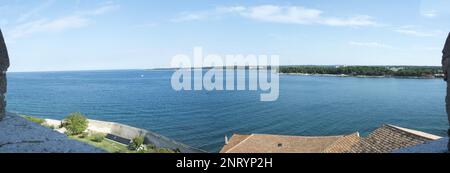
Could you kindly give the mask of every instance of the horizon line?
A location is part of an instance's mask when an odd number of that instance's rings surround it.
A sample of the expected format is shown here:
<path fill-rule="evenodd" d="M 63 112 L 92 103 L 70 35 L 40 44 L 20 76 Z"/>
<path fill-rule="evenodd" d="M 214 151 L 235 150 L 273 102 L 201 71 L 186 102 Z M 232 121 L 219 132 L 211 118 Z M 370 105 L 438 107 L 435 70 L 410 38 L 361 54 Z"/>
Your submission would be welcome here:
<path fill-rule="evenodd" d="M 109 69 L 87 69 L 59 70 L 29 70 L 7 71 L 7 73 L 32 73 L 43 72 L 41 73 L 50 72 L 79 72 L 100 71 L 117 71 L 138 70 L 166 70 L 177 69 L 179 68 L 165 67 L 159 67 L 155 68 L 119 68 L 113 69 L 115 68 Z M 375 67 L 379 66 L 394 67 L 441 67 L 441 65 L 351 65 L 339 64 L 325 65 L 321 65 L 317 64 L 317 65 L 310 64 L 308 65 L 280 65 L 280 67 L 289 66 L 362 66 Z M 211 68 L 215 66 L 210 66 L 212 67 L 201 67 L 204 68 Z M 192 67 L 195 68 L 201 68 L 199 67 Z M 236 66 L 239 67 L 244 67 L 242 66 Z M 256 67 L 254 66 L 249 66 L 252 67 Z"/>

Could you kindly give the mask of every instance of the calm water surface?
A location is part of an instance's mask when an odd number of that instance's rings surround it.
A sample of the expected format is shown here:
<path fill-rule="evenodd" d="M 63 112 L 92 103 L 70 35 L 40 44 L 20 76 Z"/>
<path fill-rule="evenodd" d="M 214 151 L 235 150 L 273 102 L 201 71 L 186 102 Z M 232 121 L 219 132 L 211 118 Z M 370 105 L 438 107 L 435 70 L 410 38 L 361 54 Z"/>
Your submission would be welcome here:
<path fill-rule="evenodd" d="M 213 152 L 217 152 L 223 144 L 225 134 L 240 133 L 262 133 L 292 135 L 339 135 L 359 131 L 364 135 L 385 123 L 421 130 L 441 136 L 445 135 L 447 126 L 444 106 L 445 84 L 442 80 L 432 79 L 428 80 L 383 78 L 351 78 L 280 75 L 280 99 L 275 102 L 259 102 L 260 92 L 252 91 L 192 91 L 176 92 L 171 88 L 170 79 L 173 71 L 157 71 L 129 70 L 124 71 L 49 72 L 29 73 L 9 73 L 8 111 L 46 118 L 61 119 L 72 112 L 82 112 L 92 119 L 118 122 L 153 131 L 189 145 Z"/>

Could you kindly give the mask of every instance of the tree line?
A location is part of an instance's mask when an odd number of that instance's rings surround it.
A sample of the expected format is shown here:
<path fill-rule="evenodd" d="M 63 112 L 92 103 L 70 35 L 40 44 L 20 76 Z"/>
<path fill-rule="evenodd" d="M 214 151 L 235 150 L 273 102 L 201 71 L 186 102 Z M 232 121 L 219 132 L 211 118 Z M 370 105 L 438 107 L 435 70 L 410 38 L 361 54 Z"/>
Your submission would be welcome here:
<path fill-rule="evenodd" d="M 441 77 L 443 73 L 442 67 L 426 66 L 282 66 L 279 70 L 280 73 L 286 73 L 309 74 L 325 74 L 338 75 L 361 76 L 381 76 L 404 77 Z"/>

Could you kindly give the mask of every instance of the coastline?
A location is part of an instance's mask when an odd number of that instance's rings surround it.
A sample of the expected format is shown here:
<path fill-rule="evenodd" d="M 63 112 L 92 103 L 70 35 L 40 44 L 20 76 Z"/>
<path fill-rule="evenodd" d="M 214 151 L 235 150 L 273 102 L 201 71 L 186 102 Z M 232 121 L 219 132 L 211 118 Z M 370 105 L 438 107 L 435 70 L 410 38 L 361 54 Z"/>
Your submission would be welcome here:
<path fill-rule="evenodd" d="M 297 76 L 307 76 L 326 77 L 339 77 L 346 78 L 350 77 L 357 78 L 387 78 L 406 79 L 429 79 L 427 80 L 436 79 L 444 79 L 440 77 L 429 77 L 411 76 L 374 76 L 360 75 L 356 75 L 338 74 L 317 74 L 299 73 L 283 73 L 279 72 L 280 75 Z"/>

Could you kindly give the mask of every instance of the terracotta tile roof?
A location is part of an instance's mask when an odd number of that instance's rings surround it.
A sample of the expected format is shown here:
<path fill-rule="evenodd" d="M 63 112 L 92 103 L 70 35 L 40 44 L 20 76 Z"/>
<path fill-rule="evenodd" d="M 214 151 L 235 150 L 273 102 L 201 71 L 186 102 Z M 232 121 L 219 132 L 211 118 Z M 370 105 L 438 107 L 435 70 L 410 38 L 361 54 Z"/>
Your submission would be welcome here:
<path fill-rule="evenodd" d="M 231 139 L 230 139 L 228 144 L 224 146 L 220 152 L 221 153 L 225 153 L 235 147 L 240 143 L 252 135 L 244 135 L 234 134 Z"/>
<path fill-rule="evenodd" d="M 389 153 L 399 149 L 425 143 L 425 142 L 439 139 L 441 137 L 418 131 L 390 125 L 384 125 L 377 129 L 368 136 L 363 138 L 359 137 L 359 133 L 343 136 L 314 137 L 296 136 L 266 135 L 262 134 L 242 135 L 234 134 L 228 144 L 224 146 L 220 153 Z"/>
<path fill-rule="evenodd" d="M 389 153 L 395 150 L 403 148 L 417 145 L 422 144 L 428 141 L 435 140 L 429 137 L 431 135 L 426 133 L 398 127 L 390 125 L 383 125 L 382 127 L 377 129 L 373 132 L 367 137 L 362 139 L 361 141 L 350 150 L 347 152 L 356 153 Z"/>
<path fill-rule="evenodd" d="M 334 144 L 330 145 L 327 149 L 325 149 L 324 153 L 344 153 L 350 150 L 356 145 L 360 142 L 361 138 L 359 134 L 360 133 L 356 133 L 346 136 L 343 137 L 337 140 Z"/>
<path fill-rule="evenodd" d="M 266 135 L 260 134 L 254 134 L 252 135 L 234 135 L 229 142 L 229 144 L 224 146 L 224 148 L 219 152 L 224 153 L 317 153 L 324 152 L 327 148 L 336 143 L 336 142 L 341 139 L 345 136 L 314 137 L 294 136 Z"/>

